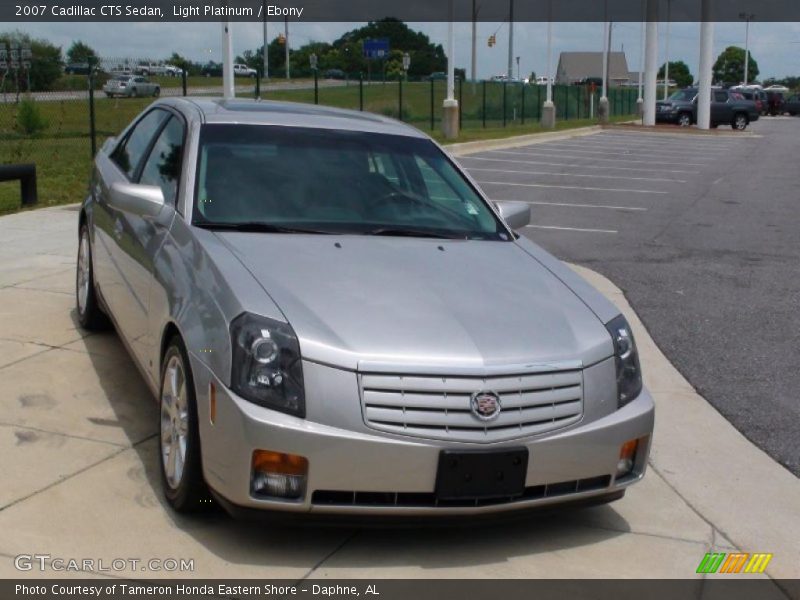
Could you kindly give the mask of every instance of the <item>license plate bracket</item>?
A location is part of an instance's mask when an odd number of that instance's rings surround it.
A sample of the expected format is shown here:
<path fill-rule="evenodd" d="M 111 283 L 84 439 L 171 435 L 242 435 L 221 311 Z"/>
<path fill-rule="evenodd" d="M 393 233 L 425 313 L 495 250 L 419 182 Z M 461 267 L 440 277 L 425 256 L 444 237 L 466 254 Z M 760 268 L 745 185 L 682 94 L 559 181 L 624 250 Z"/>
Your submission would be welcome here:
<path fill-rule="evenodd" d="M 524 491 L 529 453 L 527 448 L 509 448 L 509 449 L 486 451 L 482 450 L 464 451 L 442 450 L 439 456 L 435 492 L 437 499 L 442 500 L 485 499 L 520 496 Z"/>

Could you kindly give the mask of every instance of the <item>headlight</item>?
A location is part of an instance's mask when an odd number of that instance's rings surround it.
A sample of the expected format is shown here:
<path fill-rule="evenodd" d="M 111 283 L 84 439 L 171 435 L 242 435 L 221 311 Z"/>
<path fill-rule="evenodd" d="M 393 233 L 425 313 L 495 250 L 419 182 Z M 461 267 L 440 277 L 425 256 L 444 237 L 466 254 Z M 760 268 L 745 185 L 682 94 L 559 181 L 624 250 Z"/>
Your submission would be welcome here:
<path fill-rule="evenodd" d="M 636 398 L 642 389 L 642 379 L 638 353 L 630 326 L 621 314 L 605 325 L 613 338 L 617 380 L 618 404 L 620 408 Z"/>
<path fill-rule="evenodd" d="M 286 323 L 244 312 L 231 323 L 232 369 L 231 386 L 234 391 L 244 398 L 259 405 L 300 417 L 305 417 L 305 409 L 302 367 L 298 340 L 292 328 Z"/>

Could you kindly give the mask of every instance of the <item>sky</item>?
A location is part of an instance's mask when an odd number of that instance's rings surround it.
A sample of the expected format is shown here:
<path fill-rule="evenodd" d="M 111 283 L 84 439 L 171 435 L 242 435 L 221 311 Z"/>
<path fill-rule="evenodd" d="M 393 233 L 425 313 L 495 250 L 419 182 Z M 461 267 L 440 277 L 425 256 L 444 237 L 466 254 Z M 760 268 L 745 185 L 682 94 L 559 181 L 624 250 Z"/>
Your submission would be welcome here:
<path fill-rule="evenodd" d="M 80 39 L 94 48 L 101 56 L 111 58 L 164 59 L 174 51 L 193 60 L 204 61 L 221 59 L 221 28 L 219 23 L 62 23 L 31 22 L 18 24 L 16 28 L 59 45 L 66 51 L 72 41 Z M 800 23 L 768 23 L 752 22 L 750 28 L 750 49 L 759 66 L 761 78 L 800 75 Z M 479 23 L 477 73 L 479 79 L 505 73 L 508 67 L 508 23 Z M 514 57 L 520 56 L 520 74 L 526 78 L 532 71 L 543 76 L 546 68 L 546 23 L 515 23 L 514 28 Z M 554 27 L 553 72 L 561 51 L 601 51 L 603 47 L 603 23 L 555 23 Z M 669 59 L 685 61 L 696 75 L 699 59 L 699 23 L 672 23 L 669 27 Z M 290 47 L 298 47 L 310 41 L 332 41 L 345 32 L 358 27 L 364 23 L 290 23 Z M 612 30 L 612 50 L 625 50 L 630 71 L 639 71 L 641 58 L 640 39 L 641 25 L 637 23 L 614 23 Z M 718 23 L 715 27 L 714 57 L 730 45 L 745 46 L 745 23 Z M 235 54 L 261 46 L 263 32 L 261 23 L 234 23 L 233 28 Z M 456 23 L 456 66 L 470 70 L 471 23 Z M 433 41 L 446 47 L 447 23 L 409 23 L 410 27 L 425 32 Z M 659 25 L 659 65 L 666 57 L 667 23 Z M 270 39 L 283 29 L 283 24 L 270 24 Z M 486 39 L 496 32 L 497 45 L 489 49 Z"/>

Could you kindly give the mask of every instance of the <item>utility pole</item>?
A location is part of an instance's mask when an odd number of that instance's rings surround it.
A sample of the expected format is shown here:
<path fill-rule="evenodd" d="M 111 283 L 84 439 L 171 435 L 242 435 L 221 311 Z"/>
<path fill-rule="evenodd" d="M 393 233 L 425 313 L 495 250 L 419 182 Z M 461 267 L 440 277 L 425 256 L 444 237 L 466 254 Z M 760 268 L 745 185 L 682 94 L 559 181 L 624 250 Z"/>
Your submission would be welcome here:
<path fill-rule="evenodd" d="M 657 88 L 656 83 L 657 76 L 658 48 L 658 0 L 646 0 L 647 4 L 646 16 L 647 20 L 645 58 L 645 75 L 643 121 L 643 126 L 654 126 L 656 105 Z"/>
<path fill-rule="evenodd" d="M 602 73 L 602 80 L 601 95 L 598 107 L 598 116 L 601 123 L 607 123 L 609 118 L 609 104 L 607 95 L 608 87 L 609 65 L 609 50 L 611 38 L 610 25 L 609 21 L 604 21 L 603 38 Z M 606 13 L 605 17 L 607 18 L 607 2 L 605 3 Z"/>
<path fill-rule="evenodd" d="M 542 127 L 551 129 L 555 127 L 556 119 L 556 110 L 553 102 L 552 87 L 552 39 L 553 35 L 552 10 L 552 0 L 548 0 L 548 7 L 547 41 L 546 88 L 546 99 L 542 108 L 541 121 Z"/>
<path fill-rule="evenodd" d="M 289 80 L 290 78 L 290 59 L 289 38 L 289 34 L 288 15 L 285 19 L 285 63 L 286 79 Z"/>
<path fill-rule="evenodd" d="M 665 101 L 669 95 L 669 73 L 670 51 L 669 47 L 670 41 L 670 29 L 671 25 L 670 18 L 671 0 L 667 0 L 667 12 L 666 29 L 665 52 L 666 57 L 665 60 L 664 79 L 663 86 L 663 97 Z"/>
<path fill-rule="evenodd" d="M 222 22 L 223 85 L 223 96 L 226 100 L 235 97 L 233 65 L 232 22 L 226 20 Z"/>
<path fill-rule="evenodd" d="M 509 79 L 513 77 L 513 60 L 514 54 L 513 50 L 514 46 L 514 0 L 510 0 L 509 17 L 509 38 L 508 55 L 507 76 Z"/>
<path fill-rule="evenodd" d="M 745 56 L 744 73 L 744 86 L 748 85 L 749 81 L 749 34 L 750 22 L 755 18 L 755 14 L 741 12 L 738 17 L 745 20 L 746 24 Z"/>
<path fill-rule="evenodd" d="M 266 13 L 266 0 L 262 0 L 263 28 L 263 46 L 262 50 L 263 64 L 263 75 L 265 82 L 269 80 L 268 51 L 268 23 Z"/>
<path fill-rule="evenodd" d="M 698 84 L 699 82 L 698 97 L 698 110 L 697 125 L 700 130 L 708 130 L 710 126 L 710 114 L 713 61 L 714 29 L 714 24 L 711 20 L 711 0 L 702 0 L 701 7 L 700 48 Z"/>
<path fill-rule="evenodd" d="M 477 17 L 478 13 L 477 0 L 472 0 L 472 24 L 471 57 L 471 79 L 474 83 L 477 79 L 476 73 L 477 51 Z"/>

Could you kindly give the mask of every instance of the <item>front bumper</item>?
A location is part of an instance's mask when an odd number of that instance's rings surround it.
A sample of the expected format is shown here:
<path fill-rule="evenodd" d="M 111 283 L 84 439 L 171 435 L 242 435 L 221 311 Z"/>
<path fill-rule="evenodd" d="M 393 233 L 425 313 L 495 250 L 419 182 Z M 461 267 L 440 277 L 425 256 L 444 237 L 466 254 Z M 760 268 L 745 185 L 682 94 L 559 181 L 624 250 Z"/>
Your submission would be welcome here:
<path fill-rule="evenodd" d="M 192 357 L 197 394 L 204 472 L 208 484 L 229 511 L 238 513 L 249 509 L 346 515 L 403 516 L 488 514 L 583 501 L 619 494 L 644 476 L 654 421 L 654 402 L 646 389 L 629 405 L 592 420 L 589 413 L 574 427 L 545 434 L 491 444 L 454 443 L 400 436 L 367 429 L 358 409 L 355 415 L 341 415 L 334 427 L 259 407 L 232 394 L 196 357 Z M 433 494 L 441 449 L 490 450 L 506 447 L 527 447 L 529 456 L 524 495 L 510 500 L 437 502 Z M 301 455 L 310 461 L 305 495 L 298 501 L 257 499 L 250 495 L 250 458 L 256 448 Z M 356 379 L 354 373 L 317 365 L 328 385 L 315 387 L 315 377 L 306 366 L 307 396 L 316 395 L 318 403 L 334 403 L 336 392 L 345 382 Z M 614 476 L 621 445 L 632 438 L 641 440 L 632 472 L 618 480 Z M 216 418 L 210 424 L 207 388 L 212 380 L 216 388 Z"/>

